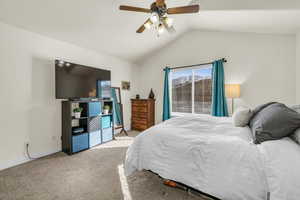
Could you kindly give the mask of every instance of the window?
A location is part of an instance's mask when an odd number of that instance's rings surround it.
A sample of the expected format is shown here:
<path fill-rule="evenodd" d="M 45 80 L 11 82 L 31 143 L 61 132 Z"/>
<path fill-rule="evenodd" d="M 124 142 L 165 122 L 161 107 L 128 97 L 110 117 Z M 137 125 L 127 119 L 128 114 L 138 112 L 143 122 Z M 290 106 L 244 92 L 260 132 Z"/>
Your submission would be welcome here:
<path fill-rule="evenodd" d="M 171 109 L 172 113 L 185 113 L 206 114 L 210 114 L 211 110 L 212 92 L 212 66 L 210 65 L 200 67 L 196 68 L 190 68 L 172 71 L 171 70 L 170 77 L 170 82 L 171 104 Z"/>

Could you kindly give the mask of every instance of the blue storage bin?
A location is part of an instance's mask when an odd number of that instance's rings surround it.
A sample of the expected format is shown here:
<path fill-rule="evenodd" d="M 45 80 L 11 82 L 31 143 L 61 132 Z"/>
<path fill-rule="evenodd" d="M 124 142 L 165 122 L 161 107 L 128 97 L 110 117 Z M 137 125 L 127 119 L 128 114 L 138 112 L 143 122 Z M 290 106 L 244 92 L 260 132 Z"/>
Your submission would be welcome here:
<path fill-rule="evenodd" d="M 101 128 L 102 126 L 102 129 L 110 128 L 111 126 L 111 116 L 103 116 L 101 120 L 102 124 Z"/>
<path fill-rule="evenodd" d="M 88 131 L 89 133 L 94 132 L 101 130 L 101 116 L 96 116 L 98 117 L 90 117 L 88 120 Z"/>
<path fill-rule="evenodd" d="M 99 102 L 90 102 L 88 107 L 89 113 L 88 111 L 88 116 L 91 117 L 100 115 L 102 111 L 101 110 L 101 103 Z"/>
<path fill-rule="evenodd" d="M 84 133 L 86 134 L 76 135 L 78 136 L 72 136 L 72 144 L 73 142 L 72 149 L 72 153 L 78 152 L 89 148 L 89 137 L 88 133 Z"/>
<path fill-rule="evenodd" d="M 112 128 L 106 128 L 108 129 L 103 129 L 102 132 L 102 140 L 103 142 L 107 142 L 113 140 L 113 132 Z"/>
<path fill-rule="evenodd" d="M 89 133 L 89 146 L 90 148 L 95 146 L 101 144 L 101 131 L 99 131 L 101 130 Z"/>

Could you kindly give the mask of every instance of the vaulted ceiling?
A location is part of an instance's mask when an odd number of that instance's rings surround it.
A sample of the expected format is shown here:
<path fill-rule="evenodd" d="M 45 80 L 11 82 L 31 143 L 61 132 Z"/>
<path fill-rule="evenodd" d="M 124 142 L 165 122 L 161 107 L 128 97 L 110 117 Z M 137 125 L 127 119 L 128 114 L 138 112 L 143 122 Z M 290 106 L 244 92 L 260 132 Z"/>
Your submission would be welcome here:
<path fill-rule="evenodd" d="M 72 43 L 82 47 L 90 49 L 122 58 L 132 62 L 138 62 L 150 53 L 160 48 L 176 38 L 180 35 L 191 29 L 198 29 L 218 31 L 252 32 L 259 33 L 286 34 L 294 34 L 300 29 L 300 0 L 294 0 L 193 0 L 197 3 L 200 3 L 201 9 L 200 14 L 182 15 L 174 16 L 177 33 L 173 35 L 165 34 L 158 38 L 153 31 L 146 30 L 143 34 L 139 34 L 135 33 L 136 29 L 147 19 L 148 15 L 143 13 L 126 12 L 118 10 L 119 5 L 123 4 L 148 8 L 153 0 L 130 1 L 128 0 L 25 0 L 0 0 L 0 21 L 10 24 L 60 40 Z M 190 0 L 166 0 L 169 7 L 187 5 L 191 3 Z"/>

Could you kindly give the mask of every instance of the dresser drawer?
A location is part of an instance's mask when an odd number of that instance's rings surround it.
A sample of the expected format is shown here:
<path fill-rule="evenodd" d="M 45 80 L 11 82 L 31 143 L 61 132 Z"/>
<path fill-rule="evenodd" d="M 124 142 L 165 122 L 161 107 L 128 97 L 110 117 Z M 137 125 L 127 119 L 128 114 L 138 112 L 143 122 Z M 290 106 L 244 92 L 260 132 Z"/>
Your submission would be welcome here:
<path fill-rule="evenodd" d="M 139 124 L 137 124 L 133 123 L 132 125 L 132 129 L 135 130 L 137 130 L 142 131 L 147 129 L 148 128 L 147 125 Z"/>
<path fill-rule="evenodd" d="M 148 111 L 147 107 L 145 107 L 133 106 L 132 108 L 132 112 L 141 112 L 146 113 Z"/>
<path fill-rule="evenodd" d="M 136 124 L 140 124 L 147 125 L 148 123 L 147 124 L 147 119 L 139 118 L 137 118 L 133 117 L 132 119 L 132 123 Z"/>
<path fill-rule="evenodd" d="M 140 112 L 136 113 L 138 112 L 133 112 L 132 115 L 132 119 L 137 119 L 135 118 L 140 119 L 147 119 L 148 115 L 147 113 Z"/>
<path fill-rule="evenodd" d="M 132 106 L 137 106 L 138 107 L 142 106 L 143 107 L 147 107 L 148 105 L 147 101 L 133 101 L 132 104 Z"/>

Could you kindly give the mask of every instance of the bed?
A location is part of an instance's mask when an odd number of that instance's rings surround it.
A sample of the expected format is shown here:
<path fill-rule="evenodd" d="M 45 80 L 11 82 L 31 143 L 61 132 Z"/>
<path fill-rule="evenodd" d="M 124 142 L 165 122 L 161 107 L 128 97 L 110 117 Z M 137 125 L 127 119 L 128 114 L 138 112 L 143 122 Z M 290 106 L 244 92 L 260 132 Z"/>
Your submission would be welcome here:
<path fill-rule="evenodd" d="M 280 140 L 264 142 L 260 145 L 253 144 L 251 132 L 249 127 L 234 127 L 231 118 L 219 118 L 206 115 L 189 115 L 191 116 L 176 117 L 155 126 L 143 132 L 135 138 L 133 143 L 129 148 L 126 155 L 125 166 L 125 171 L 126 175 L 130 175 L 138 170 L 149 170 L 164 178 L 185 184 L 195 189 L 221 199 L 228 200 L 263 200 L 267 199 L 276 200 L 298 200 L 300 196 L 300 146 L 289 138 L 284 138 Z"/>

